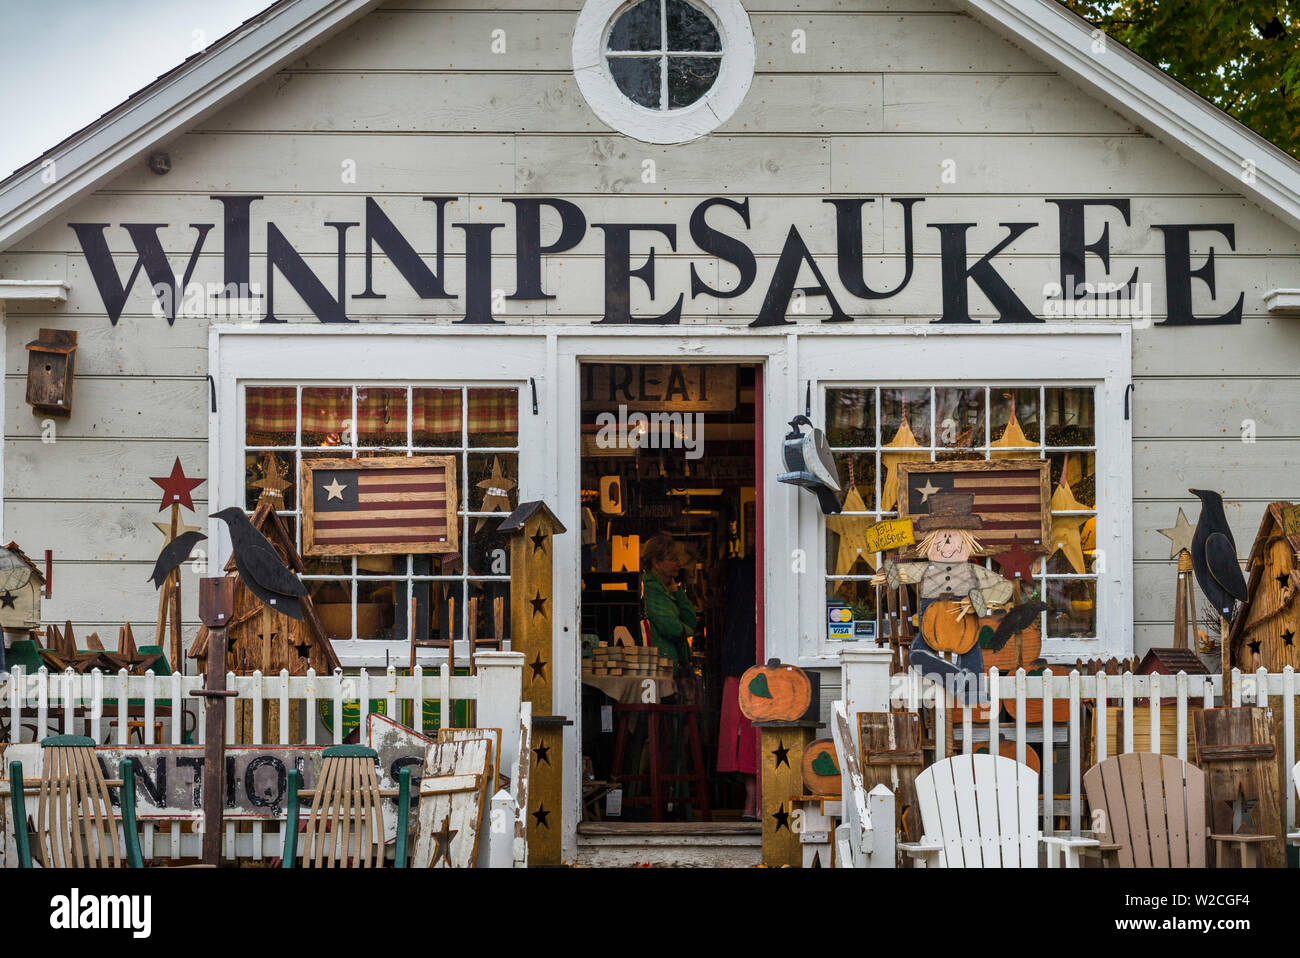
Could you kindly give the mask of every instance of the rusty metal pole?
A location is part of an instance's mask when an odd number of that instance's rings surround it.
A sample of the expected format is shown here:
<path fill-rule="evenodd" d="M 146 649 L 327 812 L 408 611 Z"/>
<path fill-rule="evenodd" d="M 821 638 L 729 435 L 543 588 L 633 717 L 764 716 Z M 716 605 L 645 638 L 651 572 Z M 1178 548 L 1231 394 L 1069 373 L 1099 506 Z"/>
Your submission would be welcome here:
<path fill-rule="evenodd" d="M 226 689 L 227 643 L 228 623 L 233 615 L 234 595 L 234 580 L 231 576 L 201 579 L 200 588 L 200 618 L 209 630 L 206 651 L 205 687 L 191 693 L 206 699 L 205 736 L 203 775 L 203 804 L 204 822 L 202 857 L 204 863 L 214 867 L 220 865 L 223 819 L 226 712 L 224 699 L 237 695 L 236 691 Z"/>

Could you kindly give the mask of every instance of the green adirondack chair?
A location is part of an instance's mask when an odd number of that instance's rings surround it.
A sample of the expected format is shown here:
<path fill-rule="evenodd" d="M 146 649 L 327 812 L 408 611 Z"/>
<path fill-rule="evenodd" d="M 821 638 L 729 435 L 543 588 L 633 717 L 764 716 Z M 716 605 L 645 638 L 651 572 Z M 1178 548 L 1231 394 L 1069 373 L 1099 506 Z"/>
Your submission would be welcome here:
<path fill-rule="evenodd" d="M 87 736 L 59 735 L 42 739 L 42 773 L 38 785 L 25 787 L 21 762 L 9 763 L 10 795 L 19 866 L 23 868 L 34 867 L 28 832 L 25 790 L 38 793 L 36 824 L 39 860 L 44 867 L 100 868 L 121 867 L 143 868 L 135 814 L 135 793 L 132 764 L 125 760 L 120 763 L 118 780 L 105 779 L 94 751 L 94 740 Z M 114 812 L 111 796 L 112 788 L 120 788 L 120 815 Z M 120 819 L 124 835 L 125 855 L 120 854 L 116 825 Z"/>
<path fill-rule="evenodd" d="M 411 772 L 409 768 L 400 769 L 398 789 L 380 789 L 376 771 L 377 751 L 357 744 L 325 748 L 319 780 L 314 791 L 304 791 L 301 773 L 297 768 L 289 771 L 286 827 L 281 867 L 382 867 L 384 860 L 383 798 L 396 797 L 398 805 L 395 868 L 406 868 L 409 821 Z M 298 849 L 301 800 L 311 799 L 300 855 Z"/>

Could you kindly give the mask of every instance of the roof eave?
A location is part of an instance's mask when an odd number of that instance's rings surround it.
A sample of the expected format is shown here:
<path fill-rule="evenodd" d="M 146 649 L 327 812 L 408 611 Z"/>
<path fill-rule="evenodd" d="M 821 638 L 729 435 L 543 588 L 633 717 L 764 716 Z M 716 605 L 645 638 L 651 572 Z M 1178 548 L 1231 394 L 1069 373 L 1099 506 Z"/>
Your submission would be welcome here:
<path fill-rule="evenodd" d="M 193 57 L 0 183 L 0 250 L 6 249 L 89 192 L 105 184 L 151 151 L 237 99 L 251 87 L 380 4 L 380 0 L 281 0 L 227 35 L 199 56 Z"/>
<path fill-rule="evenodd" d="M 1054 0 L 957 0 L 959 6 L 976 18 L 1146 130 L 1171 149 L 1293 227 L 1300 229 L 1300 162 L 1240 122 L 1167 75 L 1117 41 L 1107 40 L 1104 54 L 1093 53 L 1095 27 Z"/>

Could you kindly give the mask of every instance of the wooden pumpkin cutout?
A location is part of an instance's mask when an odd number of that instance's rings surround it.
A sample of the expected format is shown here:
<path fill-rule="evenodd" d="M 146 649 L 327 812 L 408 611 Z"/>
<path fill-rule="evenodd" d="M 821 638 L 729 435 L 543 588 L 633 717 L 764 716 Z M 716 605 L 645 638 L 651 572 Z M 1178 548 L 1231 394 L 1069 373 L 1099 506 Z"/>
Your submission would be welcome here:
<path fill-rule="evenodd" d="M 921 630 L 931 648 L 940 653 L 964 654 L 974 648 L 979 636 L 980 622 L 974 614 L 958 614 L 960 608 L 959 603 L 948 600 L 937 600 L 930 603 L 922 617 Z"/>
<path fill-rule="evenodd" d="M 803 782 L 809 794 L 823 796 L 840 796 L 842 789 L 841 770 L 833 739 L 823 738 L 812 741 L 805 749 L 802 765 Z"/>
<path fill-rule="evenodd" d="M 740 681 L 739 702 L 742 713 L 752 721 L 796 721 L 802 718 L 809 709 L 812 699 L 812 686 L 807 674 L 795 666 L 784 665 L 777 659 L 770 659 L 766 665 L 754 665 L 743 674 Z"/>

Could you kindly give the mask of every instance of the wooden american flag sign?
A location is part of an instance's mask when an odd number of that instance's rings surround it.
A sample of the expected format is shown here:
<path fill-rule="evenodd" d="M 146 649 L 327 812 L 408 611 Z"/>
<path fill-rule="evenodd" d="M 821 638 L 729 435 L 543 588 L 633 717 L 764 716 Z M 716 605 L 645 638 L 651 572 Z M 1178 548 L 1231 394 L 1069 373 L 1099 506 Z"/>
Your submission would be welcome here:
<path fill-rule="evenodd" d="M 972 530 L 986 553 L 998 553 L 1010 548 L 1017 538 L 1025 551 L 1039 553 L 1050 536 L 1050 464 L 1047 460 L 1023 459 L 899 463 L 900 515 L 917 519 L 930 513 L 929 497 L 938 491 L 974 494 L 973 512 L 983 521 L 982 529 Z"/>
<path fill-rule="evenodd" d="M 458 552 L 456 456 L 423 456 L 346 459 L 304 459 L 302 463 L 303 552 L 307 555 L 436 554 Z"/>

